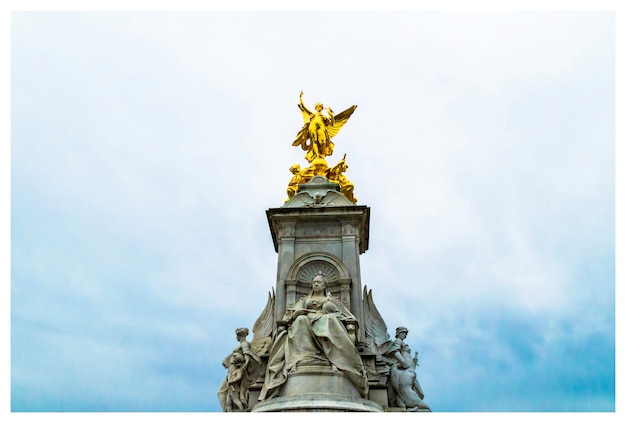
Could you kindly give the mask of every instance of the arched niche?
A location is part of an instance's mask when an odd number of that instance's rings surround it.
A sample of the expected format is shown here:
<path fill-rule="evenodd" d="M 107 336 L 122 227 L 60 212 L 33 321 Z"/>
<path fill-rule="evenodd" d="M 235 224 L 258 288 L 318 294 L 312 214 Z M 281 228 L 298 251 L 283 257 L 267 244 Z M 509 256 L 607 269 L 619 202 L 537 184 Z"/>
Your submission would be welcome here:
<path fill-rule="evenodd" d="M 293 263 L 288 272 L 285 280 L 286 294 L 286 308 L 290 308 L 301 297 L 309 293 L 311 288 L 311 282 L 314 276 L 320 271 L 325 275 L 329 290 L 333 296 L 341 300 L 346 307 L 350 308 L 350 293 L 351 279 L 347 268 L 343 262 L 337 257 L 331 254 L 325 253 L 309 253 L 301 257 Z"/>

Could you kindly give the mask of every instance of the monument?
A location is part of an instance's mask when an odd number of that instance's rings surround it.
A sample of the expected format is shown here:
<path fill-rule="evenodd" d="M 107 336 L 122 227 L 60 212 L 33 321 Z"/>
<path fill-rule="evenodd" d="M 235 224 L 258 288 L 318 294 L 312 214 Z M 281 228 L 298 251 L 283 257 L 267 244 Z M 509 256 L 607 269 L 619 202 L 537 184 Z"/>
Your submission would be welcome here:
<path fill-rule="evenodd" d="M 302 91 L 298 106 L 305 122 L 292 145 L 304 149 L 308 166 L 303 169 L 297 163 L 290 168 L 292 175 L 287 187 L 287 198 L 282 206 L 266 211 L 275 250 L 278 254 L 276 286 L 270 291 L 266 305 L 252 328 L 253 336 L 251 342 L 247 342 L 248 328 L 236 328 L 237 347 L 222 361 L 227 374 L 217 394 L 223 410 L 229 412 L 357 411 L 366 412 L 409 411 L 430 411 L 416 376 L 417 354 L 413 357 L 405 340 L 409 332 L 406 327 L 398 326 L 393 340 L 389 334 L 386 324 L 374 303 L 371 290 L 362 286 L 359 258 L 368 248 L 370 207 L 357 204 L 353 185 L 344 174 L 348 168 L 345 155 L 331 168 L 325 158 L 333 154 L 335 145 L 332 140 L 358 107 L 352 106 L 336 115 L 331 108 L 317 102 L 312 113 L 304 104 Z"/>

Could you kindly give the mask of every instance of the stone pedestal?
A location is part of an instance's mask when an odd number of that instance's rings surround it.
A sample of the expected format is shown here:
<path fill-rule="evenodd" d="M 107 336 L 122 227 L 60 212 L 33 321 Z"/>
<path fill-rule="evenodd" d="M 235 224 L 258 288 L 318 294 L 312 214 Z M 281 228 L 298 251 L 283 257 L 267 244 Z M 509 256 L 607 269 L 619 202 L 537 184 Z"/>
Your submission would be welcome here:
<path fill-rule="evenodd" d="M 369 239 L 369 207 L 355 205 L 334 189 L 338 189 L 338 185 L 329 183 L 325 178 L 317 176 L 308 183 L 299 186 L 298 194 L 280 208 L 270 209 L 266 212 L 275 249 L 278 254 L 275 312 L 275 321 L 281 320 L 287 308 L 291 307 L 299 298 L 310 291 L 310 280 L 319 270 L 326 276 L 331 294 L 341 300 L 356 317 L 359 322 L 363 322 L 362 291 L 359 256 L 367 250 Z M 356 337 L 359 341 L 365 338 L 362 324 Z"/>
<path fill-rule="evenodd" d="M 254 327 L 263 328 L 272 326 L 272 331 L 263 332 L 263 342 L 273 341 L 272 349 L 257 349 L 276 358 L 269 367 L 270 356 L 262 355 L 262 367 L 268 370 L 250 389 L 249 412 L 364 412 L 407 411 L 403 407 L 389 407 L 395 403 L 394 390 L 387 379 L 390 366 L 380 359 L 377 344 L 373 344 L 372 334 L 387 329 L 371 298 L 362 288 L 359 258 L 368 248 L 370 207 L 355 205 L 338 191 L 339 187 L 322 176 L 315 176 L 308 183 L 298 185 L 297 193 L 281 207 L 268 209 L 266 213 L 275 250 L 278 254 L 276 289 Z M 335 304 L 328 313 L 343 313 L 342 327 L 348 336 L 349 354 L 358 353 L 367 377 L 368 390 L 365 398 L 361 396 L 364 386 L 359 389 L 324 355 L 328 344 L 318 345 L 320 352 L 316 357 L 314 347 L 306 350 L 309 355 L 286 364 L 284 349 L 291 345 L 276 335 L 287 329 L 290 337 L 307 346 L 310 339 L 296 337 L 305 328 L 293 326 L 303 318 L 292 315 L 298 312 L 309 313 L 322 307 L 319 292 L 312 306 L 304 306 L 316 277 L 324 280 L 325 300 Z M 319 339 L 331 340 L 330 332 L 320 329 Z M 319 342 L 317 337 L 311 342 Z"/>
<path fill-rule="evenodd" d="M 326 365 L 322 364 L 310 365 L 304 364 L 289 372 L 287 381 L 281 391 L 280 397 L 267 400 L 260 403 L 253 407 L 252 412 L 264 412 L 323 411 L 338 412 L 342 411 L 377 412 L 383 411 L 383 407 L 372 401 L 360 398 L 358 391 L 342 372 L 332 367 L 330 363 Z"/>
<path fill-rule="evenodd" d="M 287 381 L 281 393 L 281 396 L 293 396 L 307 394 L 334 394 L 352 397 L 361 397 L 354 386 L 341 371 L 334 369 L 329 365 L 300 365 L 294 370 L 289 372 Z"/>
<path fill-rule="evenodd" d="M 264 401 L 256 405 L 251 411 L 254 412 L 384 412 L 383 407 L 372 401 L 333 394 L 319 394 L 306 394 L 288 397 L 281 397 Z"/>

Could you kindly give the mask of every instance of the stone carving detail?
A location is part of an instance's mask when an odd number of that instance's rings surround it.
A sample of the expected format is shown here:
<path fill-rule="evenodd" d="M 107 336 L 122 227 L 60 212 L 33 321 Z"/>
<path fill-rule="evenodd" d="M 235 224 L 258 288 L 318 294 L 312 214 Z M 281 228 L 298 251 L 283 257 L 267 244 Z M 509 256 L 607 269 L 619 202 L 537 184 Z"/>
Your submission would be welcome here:
<path fill-rule="evenodd" d="M 368 388 L 367 377 L 362 360 L 355 345 L 356 318 L 343 304 L 332 297 L 327 289 L 326 277 L 320 272 L 311 281 L 311 292 L 287 310 L 282 323 L 278 321 L 279 329 L 270 351 L 264 385 L 259 397 L 260 401 L 279 396 L 281 387 L 286 383 L 290 373 L 296 370 L 299 366 L 328 365 L 344 374 L 356 388 L 363 398 L 367 395 Z"/>
<path fill-rule="evenodd" d="M 290 186 L 290 190 L 287 194 L 292 196 L 289 199 L 283 206 L 289 208 L 296 207 L 319 208 L 345 206 L 353 206 L 355 204 L 340 192 L 340 185 L 336 183 L 330 183 L 324 176 L 316 176 L 306 183 L 301 183 L 297 185 L 298 190 L 293 192 L 294 188 Z"/>
<path fill-rule="evenodd" d="M 294 225 L 284 225 L 279 228 L 278 233 L 278 234 L 280 238 L 287 237 L 293 237 L 295 233 L 295 229 Z"/>
<path fill-rule="evenodd" d="M 229 412 L 237 410 L 244 410 L 248 408 L 249 404 L 249 386 L 256 381 L 261 369 L 261 361 L 249 342 L 247 342 L 246 338 L 249 332 L 247 328 L 238 328 L 236 331 L 236 336 L 239 343 L 232 353 L 225 358 L 222 364 L 227 370 L 227 375 L 218 391 L 218 398 L 223 411 Z"/>
<path fill-rule="evenodd" d="M 365 287 L 363 295 L 365 320 L 366 343 L 369 350 L 377 355 L 377 361 L 382 362 L 382 369 L 379 373 L 388 374 L 391 386 L 395 395 L 394 406 L 403 407 L 410 411 L 415 411 L 419 410 L 430 411 L 430 407 L 423 401 L 424 393 L 417 379 L 415 369 L 417 365 L 417 352 L 414 359 L 411 358 L 411 350 L 404 340 L 408 334 L 408 329 L 404 327 L 397 327 L 396 332 L 396 338 L 392 341 L 388 333 L 387 328 L 375 305 L 370 291 Z"/>
<path fill-rule="evenodd" d="M 408 329 L 404 327 L 398 327 L 396 330 L 396 339 L 393 341 L 385 355 L 391 364 L 390 373 L 390 380 L 396 396 L 395 397 L 396 406 L 402 407 L 406 407 L 407 411 L 415 411 L 419 409 L 430 411 L 430 407 L 423 401 L 424 394 L 417 378 L 415 368 L 418 364 L 417 351 L 414 358 L 411 358 L 411 351 L 408 345 L 404 341 L 408 333 Z"/>
<path fill-rule="evenodd" d="M 318 273 L 321 272 L 325 275 L 326 282 L 330 284 L 334 283 L 338 278 L 338 274 L 336 268 L 330 264 L 324 261 L 320 260 L 316 260 L 308 263 L 301 268 L 298 273 L 297 277 L 298 281 L 303 282 L 309 284 Z"/>
<path fill-rule="evenodd" d="M 296 231 L 297 237 L 309 237 L 332 236 L 338 236 L 340 233 L 340 228 L 336 225 L 314 226 L 299 226 Z"/>
<path fill-rule="evenodd" d="M 342 235 L 357 235 L 358 233 L 357 227 L 354 224 L 350 223 L 344 223 L 342 227 Z"/>
<path fill-rule="evenodd" d="M 273 290 L 269 293 L 266 306 L 254 325 L 252 342 L 247 342 L 248 328 L 237 328 L 236 333 L 239 344 L 222 362 L 228 373 L 217 394 L 223 411 L 249 411 L 251 407 L 249 390 L 253 384 L 259 402 L 294 393 L 282 389 L 302 389 L 302 372 L 326 368 L 333 372 L 343 374 L 357 396 L 366 397 L 372 383 L 374 387 L 386 384 L 390 389 L 381 404 L 390 407 L 390 411 L 400 410 L 413 411 L 431 411 L 424 399 L 424 394 L 416 375 L 417 353 L 412 358 L 410 347 L 405 341 L 409 331 L 404 327 L 397 327 L 394 340 L 388 334 L 386 325 L 373 301 L 372 294 L 365 286 L 363 294 L 363 308 L 365 340 L 357 342 L 358 321 L 342 301 L 332 295 L 328 287 L 330 278 L 341 295 L 347 286 L 334 267 L 323 260 L 314 260 L 301 267 L 293 284 L 310 281 L 310 292 L 289 307 L 281 321 L 274 321 L 275 297 Z M 312 269 L 317 267 L 325 269 L 314 274 Z M 290 377 L 301 378 L 289 384 Z"/>
<path fill-rule="evenodd" d="M 275 323 L 274 319 L 275 293 L 273 289 L 268 295 L 268 299 L 265 307 L 261 314 L 257 319 L 253 327 L 253 338 L 251 344 L 253 349 L 259 356 L 267 354 L 271 345 Z"/>

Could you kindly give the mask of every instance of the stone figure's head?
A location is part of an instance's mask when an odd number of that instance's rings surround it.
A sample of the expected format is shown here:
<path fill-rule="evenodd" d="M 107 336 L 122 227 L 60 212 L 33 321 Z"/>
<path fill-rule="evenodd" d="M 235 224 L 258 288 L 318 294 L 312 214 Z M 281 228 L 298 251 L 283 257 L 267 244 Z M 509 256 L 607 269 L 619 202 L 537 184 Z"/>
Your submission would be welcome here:
<path fill-rule="evenodd" d="M 406 337 L 408 334 L 408 329 L 405 327 L 401 327 L 403 326 L 396 328 L 396 337 L 400 337 L 402 339 L 406 338 Z"/>
<path fill-rule="evenodd" d="M 245 364 L 245 358 L 243 354 L 240 352 L 236 351 L 232 353 L 231 359 L 231 363 L 235 365 L 236 367 L 240 367 L 244 362 Z"/>
<path fill-rule="evenodd" d="M 244 338 L 244 339 L 248 336 L 249 332 L 248 328 L 242 327 L 243 328 L 238 328 L 236 329 L 236 333 L 237 339 Z"/>
<path fill-rule="evenodd" d="M 311 283 L 313 291 L 314 290 L 323 290 L 326 295 L 327 291 L 327 281 L 325 276 L 320 270 L 313 278 Z"/>

